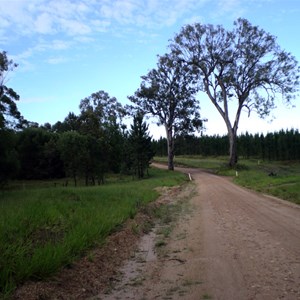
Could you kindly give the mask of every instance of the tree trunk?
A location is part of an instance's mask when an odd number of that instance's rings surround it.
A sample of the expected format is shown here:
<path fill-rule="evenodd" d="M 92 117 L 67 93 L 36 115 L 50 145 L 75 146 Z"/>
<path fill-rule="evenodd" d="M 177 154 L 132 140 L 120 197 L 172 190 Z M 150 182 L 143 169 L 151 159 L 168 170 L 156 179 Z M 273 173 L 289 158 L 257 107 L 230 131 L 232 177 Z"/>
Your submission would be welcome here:
<path fill-rule="evenodd" d="M 172 128 L 171 129 L 166 126 L 167 143 L 168 149 L 168 170 L 174 170 L 174 139 L 173 135 Z"/>
<path fill-rule="evenodd" d="M 236 165 L 238 160 L 237 153 L 237 135 L 235 130 L 231 129 L 232 130 L 228 130 L 229 142 L 229 156 L 230 154 L 229 161 L 229 165 L 232 169 Z"/>

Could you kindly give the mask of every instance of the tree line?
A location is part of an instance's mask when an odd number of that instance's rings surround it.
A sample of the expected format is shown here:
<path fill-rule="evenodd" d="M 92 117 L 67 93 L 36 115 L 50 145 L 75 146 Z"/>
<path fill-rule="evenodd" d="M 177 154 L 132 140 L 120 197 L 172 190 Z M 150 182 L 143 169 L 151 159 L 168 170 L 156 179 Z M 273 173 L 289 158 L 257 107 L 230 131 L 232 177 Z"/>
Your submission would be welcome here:
<path fill-rule="evenodd" d="M 102 182 L 106 172 L 127 172 L 143 177 L 153 153 L 147 126 L 143 121 L 144 116 L 151 116 L 155 118 L 158 125 L 164 126 L 166 134 L 165 150 L 168 156 L 168 170 L 174 170 L 173 159 L 175 154 L 194 152 L 205 155 L 229 155 L 229 166 L 234 167 L 239 157 L 257 155 L 264 159 L 294 159 L 296 151 L 297 139 L 291 145 L 288 132 L 270 134 L 266 136 L 237 135 L 237 131 L 242 111 L 255 112 L 261 117 L 269 116 L 279 95 L 285 103 L 291 104 L 299 91 L 300 81 L 300 68 L 294 56 L 280 48 L 275 37 L 244 19 L 235 20 L 233 30 L 226 30 L 222 25 L 199 24 L 187 25 L 170 41 L 168 53 L 158 57 L 157 65 L 143 77 L 139 88 L 128 98 L 132 104 L 124 107 L 113 97 L 101 90 L 80 101 L 80 115 L 70 113 L 64 120 L 53 125 L 47 124 L 40 126 L 24 119 L 16 107 L 19 96 L 14 90 L 6 86 L 7 73 L 17 67 L 16 63 L 8 59 L 5 51 L 0 52 L 0 148 L 1 180 L 13 176 L 24 178 L 44 178 L 55 174 L 71 176 L 76 184 L 78 176 L 85 176 L 86 184 Z M 204 92 L 223 118 L 228 132 L 227 142 L 225 137 L 206 137 L 196 138 L 194 134 L 201 131 L 204 119 L 200 115 L 200 104 L 196 96 L 199 91 Z M 133 116 L 133 124 L 130 130 L 126 130 L 122 120 L 127 115 Z M 231 107 L 236 111 L 230 112 Z"/>
<path fill-rule="evenodd" d="M 110 97 L 105 91 L 99 91 L 80 101 L 80 114 L 76 115 L 71 112 L 67 115 L 63 122 L 58 121 L 53 125 L 48 123 L 41 125 L 25 120 L 18 111 L 14 101 L 10 95 L 11 91 L 2 85 L 2 96 L 0 93 L 0 108 L 2 112 L 0 116 L 0 185 L 4 184 L 10 179 L 50 179 L 67 177 L 72 179 L 76 187 L 79 178 L 84 178 L 86 186 L 104 183 L 104 175 L 110 172 L 121 174 L 130 174 L 139 178 L 143 178 L 151 160 L 154 154 L 148 129 L 148 125 L 143 120 L 144 116 L 140 113 L 136 112 L 129 130 L 124 126 L 123 118 L 126 114 L 126 110 L 114 97 Z M 12 63 L 5 58 L 2 62 L 2 71 L 8 69 Z"/>
<path fill-rule="evenodd" d="M 300 132 L 296 129 L 291 129 L 289 130 L 281 130 L 277 132 L 262 134 L 250 134 L 247 132 L 238 136 L 237 139 L 237 148 L 240 158 L 255 158 L 265 160 L 277 160 L 281 161 L 292 160 L 300 160 Z M 202 136 L 189 135 L 185 136 L 180 136 L 175 139 L 175 155 L 190 155 L 213 156 L 228 156 L 228 149 L 229 143 L 227 135 L 222 136 L 218 135 L 209 136 L 205 135 Z M 153 141 L 153 147 L 157 156 L 167 156 L 167 142 L 166 138 L 162 138 Z"/>

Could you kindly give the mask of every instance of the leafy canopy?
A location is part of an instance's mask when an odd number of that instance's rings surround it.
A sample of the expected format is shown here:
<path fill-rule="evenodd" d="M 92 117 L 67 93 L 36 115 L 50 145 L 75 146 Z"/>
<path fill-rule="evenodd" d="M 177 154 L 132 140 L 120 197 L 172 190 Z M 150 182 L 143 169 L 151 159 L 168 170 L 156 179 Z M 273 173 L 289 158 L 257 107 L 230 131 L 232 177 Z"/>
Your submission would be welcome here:
<path fill-rule="evenodd" d="M 195 77 L 190 66 L 183 64 L 170 54 L 159 57 L 156 69 L 152 69 L 147 75 L 141 77 L 143 81 L 142 82 L 139 89 L 135 92 L 134 96 L 128 97 L 136 106 L 140 110 L 145 114 L 149 114 L 157 118 L 157 124 L 165 126 L 167 130 L 172 130 L 174 135 L 188 133 L 200 129 L 202 123 L 199 112 L 199 104 L 195 97 L 197 90 L 195 83 Z"/>
<path fill-rule="evenodd" d="M 12 89 L 6 86 L 7 76 L 8 72 L 12 71 L 18 65 L 11 60 L 9 60 L 5 51 L 1 51 L 0 54 L 0 129 L 5 127 L 18 128 L 22 127 L 24 120 L 19 111 L 15 102 L 19 100 L 19 95 Z"/>
<path fill-rule="evenodd" d="M 276 38 L 248 21 L 241 18 L 234 22 L 234 30 L 226 31 L 222 26 L 218 26 L 197 24 L 185 26 L 171 43 L 170 48 L 180 61 L 184 62 L 196 68 L 199 78 L 200 89 L 207 93 L 213 103 L 224 118 L 228 113 L 227 101 L 237 99 L 237 118 L 241 109 L 246 108 L 249 113 L 255 110 L 260 117 L 267 116 L 275 106 L 276 95 L 281 94 L 286 103 L 290 103 L 299 87 L 299 67 L 295 58 L 289 53 L 281 49 L 276 42 Z"/>

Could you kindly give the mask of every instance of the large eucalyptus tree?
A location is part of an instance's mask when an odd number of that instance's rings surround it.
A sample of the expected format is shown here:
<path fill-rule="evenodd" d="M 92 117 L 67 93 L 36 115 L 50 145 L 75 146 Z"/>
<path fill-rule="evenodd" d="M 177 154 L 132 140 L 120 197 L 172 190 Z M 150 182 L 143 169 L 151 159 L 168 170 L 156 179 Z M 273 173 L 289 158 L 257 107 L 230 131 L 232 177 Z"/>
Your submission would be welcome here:
<path fill-rule="evenodd" d="M 159 126 L 162 125 L 165 127 L 168 149 L 168 170 L 174 170 L 173 157 L 174 159 L 174 139 L 179 134 L 187 134 L 201 128 L 202 124 L 199 112 L 200 109 L 199 104 L 195 97 L 197 90 L 195 78 L 191 66 L 181 63 L 177 58 L 170 54 L 166 54 L 158 59 L 157 68 L 153 69 L 145 76 L 141 77 L 143 80 L 139 88 L 133 96 L 128 97 L 135 105 L 137 109 L 145 114 L 155 117 Z"/>
<path fill-rule="evenodd" d="M 196 69 L 199 80 L 200 90 L 206 93 L 224 120 L 227 128 L 230 145 L 230 154 L 229 165 L 233 167 L 237 162 L 237 149 L 236 140 L 239 122 L 243 108 L 250 114 L 253 110 L 261 117 L 267 116 L 275 106 L 275 102 L 279 94 L 287 104 L 291 102 L 299 88 L 299 67 L 295 57 L 280 48 L 275 37 L 244 19 L 239 19 L 234 22 L 234 27 L 231 31 L 225 30 L 222 26 L 204 25 L 198 23 L 183 27 L 180 33 L 171 41 L 170 48 L 179 61 Z"/>

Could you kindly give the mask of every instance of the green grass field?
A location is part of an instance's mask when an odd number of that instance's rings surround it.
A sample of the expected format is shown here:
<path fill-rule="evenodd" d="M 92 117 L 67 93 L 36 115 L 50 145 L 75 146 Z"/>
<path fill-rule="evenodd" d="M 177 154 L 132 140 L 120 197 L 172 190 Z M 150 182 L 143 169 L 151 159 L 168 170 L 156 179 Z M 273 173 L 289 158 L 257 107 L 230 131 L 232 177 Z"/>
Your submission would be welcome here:
<path fill-rule="evenodd" d="M 156 199 L 158 195 L 154 188 L 160 186 L 171 186 L 180 184 L 187 180 L 185 174 L 154 169 L 150 169 L 150 178 L 134 181 L 130 179 L 119 181 L 115 180 L 102 186 L 84 187 L 54 187 L 53 182 L 33 182 L 29 184 L 24 182 L 15 184 L 13 189 L 0 192 L 0 209 L 1 213 L 0 224 L 0 298 L 13 290 L 15 286 L 29 279 L 42 279 L 54 273 L 60 268 L 69 264 L 84 253 L 89 248 L 103 243 L 106 237 L 127 219 L 134 216 L 140 206 Z"/>
<path fill-rule="evenodd" d="M 232 176 L 237 184 L 264 193 L 279 197 L 285 200 L 300 204 L 300 162 L 291 162 L 287 161 L 283 162 L 272 162 L 253 159 L 245 160 L 241 159 L 238 164 L 235 170 L 227 168 L 227 157 L 212 157 L 190 156 L 176 156 L 174 161 L 177 166 L 183 165 L 184 166 L 200 168 L 208 170 L 220 175 Z M 168 159 L 165 157 L 155 157 L 155 161 L 166 163 Z M 236 171 L 238 171 L 238 175 L 236 178 Z M 269 176 L 272 172 L 274 176 Z"/>
<path fill-rule="evenodd" d="M 262 162 L 254 161 L 247 165 L 245 164 L 248 168 L 239 171 L 239 176 L 234 179 L 235 182 L 245 187 L 253 189 L 257 191 L 275 196 L 295 203 L 300 204 L 300 162 Z M 270 176 L 271 172 L 274 176 Z"/>

